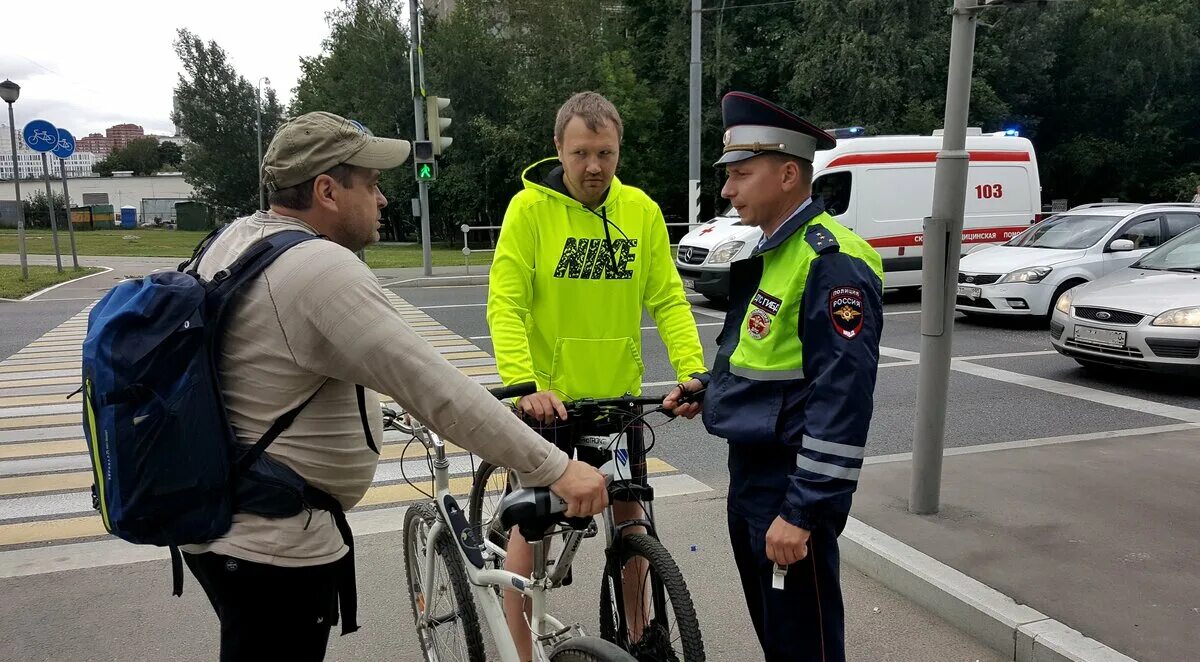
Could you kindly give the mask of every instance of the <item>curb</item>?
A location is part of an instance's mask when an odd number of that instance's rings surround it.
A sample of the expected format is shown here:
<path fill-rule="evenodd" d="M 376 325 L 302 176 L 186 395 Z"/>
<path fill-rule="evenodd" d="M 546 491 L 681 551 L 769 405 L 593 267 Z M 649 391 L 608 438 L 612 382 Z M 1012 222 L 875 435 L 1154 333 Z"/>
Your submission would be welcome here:
<path fill-rule="evenodd" d="M 435 287 L 458 286 L 469 286 L 488 285 L 489 279 L 487 274 L 480 275 L 450 276 L 436 276 L 412 278 L 386 282 L 381 282 L 381 286 L 386 288 L 397 287 Z"/>
<path fill-rule="evenodd" d="M 0 301 L 12 303 L 33 301 L 38 297 L 46 293 L 61 287 L 89 278 L 112 272 L 113 268 L 100 266 L 100 271 L 95 273 L 89 274 L 44 288 L 31 294 L 19 299 L 0 298 Z"/>
<path fill-rule="evenodd" d="M 1029 607 L 852 517 L 842 533 L 841 554 L 843 560 L 889 588 L 912 600 L 952 625 L 993 648 L 1015 662 L 1135 662 L 1134 660 Z"/>

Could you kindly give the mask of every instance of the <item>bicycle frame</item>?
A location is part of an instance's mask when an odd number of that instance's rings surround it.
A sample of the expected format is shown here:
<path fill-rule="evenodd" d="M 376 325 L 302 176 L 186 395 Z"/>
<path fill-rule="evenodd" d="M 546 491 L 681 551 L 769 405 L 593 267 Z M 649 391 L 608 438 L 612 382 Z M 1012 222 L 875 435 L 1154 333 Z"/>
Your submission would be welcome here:
<path fill-rule="evenodd" d="M 488 569 L 476 564 L 469 550 L 480 551 L 465 539 L 470 536 L 454 535 L 449 523 L 465 519 L 457 504 L 449 489 L 449 462 L 446 457 L 444 443 L 437 434 L 419 423 L 413 422 L 410 427 L 397 421 L 393 423 L 403 432 L 410 433 L 434 454 L 435 507 L 441 515 L 430 528 L 426 542 L 426 555 L 422 562 L 422 585 L 427 587 L 433 584 L 435 555 L 428 553 L 439 536 L 449 535 L 464 565 L 472 593 L 488 624 L 502 662 L 521 662 L 504 617 L 501 597 L 492 589 L 515 590 L 531 600 L 532 614 L 529 623 L 534 636 L 534 654 L 537 661 L 548 662 L 546 650 L 565 637 L 584 635 L 581 625 L 566 626 L 546 611 L 547 592 L 555 587 L 565 574 L 584 536 L 582 531 L 571 531 L 568 542 L 555 564 L 555 573 L 546 575 L 546 554 L 548 539 L 534 544 L 534 575 L 527 578 L 505 570 Z M 425 600 L 420 618 L 427 622 L 431 619 L 431 600 Z M 469 528 L 462 528 L 462 532 L 469 533 Z"/>

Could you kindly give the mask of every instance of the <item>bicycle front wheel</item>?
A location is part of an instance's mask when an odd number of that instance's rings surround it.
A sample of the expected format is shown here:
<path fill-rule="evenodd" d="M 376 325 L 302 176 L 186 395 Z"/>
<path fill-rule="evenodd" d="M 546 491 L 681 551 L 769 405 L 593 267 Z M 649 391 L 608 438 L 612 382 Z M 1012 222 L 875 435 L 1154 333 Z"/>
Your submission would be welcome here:
<path fill-rule="evenodd" d="M 485 461 L 480 464 L 476 471 L 468 498 L 467 512 L 470 529 L 480 534 L 479 540 L 488 540 L 502 549 L 506 549 L 510 532 L 501 528 L 496 513 L 501 499 L 510 492 L 512 488 L 508 471 L 505 467 L 494 465 Z M 492 565 L 498 568 L 502 566 L 502 558 L 492 556 Z"/>
<path fill-rule="evenodd" d="M 606 566 L 602 583 L 600 605 L 600 636 L 616 644 L 633 655 L 640 662 L 702 662 L 705 658 L 703 642 L 693 603 L 682 574 L 668 551 L 655 537 L 643 534 L 630 534 L 620 538 Z M 643 598 L 624 599 L 628 590 Z"/>
<path fill-rule="evenodd" d="M 448 536 L 442 535 L 431 543 L 428 538 L 429 531 L 438 518 L 437 512 L 430 503 L 410 505 L 404 519 L 404 551 L 406 575 L 417 633 L 426 662 L 441 662 L 449 660 L 473 662 L 486 662 L 478 617 L 462 559 Z M 425 574 L 425 561 L 431 557 L 433 562 L 433 571 L 427 586 Z"/>
<path fill-rule="evenodd" d="M 637 662 L 635 658 L 615 644 L 596 637 L 583 636 L 570 639 L 556 646 L 550 655 L 551 662 Z"/>

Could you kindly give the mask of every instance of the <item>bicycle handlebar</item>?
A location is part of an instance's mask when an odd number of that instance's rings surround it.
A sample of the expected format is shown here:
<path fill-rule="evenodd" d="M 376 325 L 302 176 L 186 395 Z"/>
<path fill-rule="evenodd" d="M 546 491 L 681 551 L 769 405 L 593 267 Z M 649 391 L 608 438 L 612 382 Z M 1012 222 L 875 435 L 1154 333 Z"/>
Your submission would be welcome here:
<path fill-rule="evenodd" d="M 505 399 L 522 397 L 534 394 L 537 390 L 536 383 L 529 382 L 503 387 L 496 387 L 487 389 L 493 396 L 501 400 Z"/>

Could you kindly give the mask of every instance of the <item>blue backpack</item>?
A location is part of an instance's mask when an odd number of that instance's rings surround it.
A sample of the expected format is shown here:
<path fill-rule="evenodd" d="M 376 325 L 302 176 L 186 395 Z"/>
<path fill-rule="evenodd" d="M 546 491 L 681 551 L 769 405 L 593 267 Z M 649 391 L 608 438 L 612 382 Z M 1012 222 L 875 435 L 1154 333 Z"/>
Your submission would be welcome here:
<path fill-rule="evenodd" d="M 218 382 L 218 361 L 225 318 L 240 290 L 290 247 L 318 237 L 301 231 L 285 231 L 268 236 L 250 247 L 235 263 L 205 282 L 196 271 L 200 259 L 219 231 L 209 234 L 177 271 L 155 273 L 118 284 L 91 310 L 82 355 L 84 432 L 94 471 L 93 501 L 108 532 L 132 543 L 170 547 L 176 596 L 182 593 L 182 564 L 178 546 L 212 541 L 230 530 L 233 512 L 249 512 L 268 517 L 290 517 L 306 509 L 331 511 L 345 540 L 350 544 L 349 527 L 336 499 L 310 486 L 295 472 L 262 452 L 288 427 L 317 393 L 278 419 L 254 446 L 240 444 L 230 424 Z M 366 420 L 363 390 L 357 388 L 368 444 L 375 449 Z M 354 621 L 343 602 L 344 631 Z M 350 553 L 349 580 L 353 581 L 353 561 Z"/>

